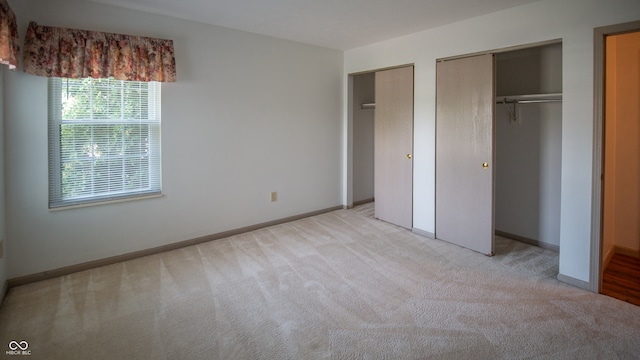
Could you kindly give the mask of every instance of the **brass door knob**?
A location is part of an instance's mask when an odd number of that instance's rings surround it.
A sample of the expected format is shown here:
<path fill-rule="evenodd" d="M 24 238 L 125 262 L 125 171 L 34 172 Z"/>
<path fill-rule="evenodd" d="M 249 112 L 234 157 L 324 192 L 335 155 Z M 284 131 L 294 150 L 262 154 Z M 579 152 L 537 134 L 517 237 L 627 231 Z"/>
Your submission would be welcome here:
<path fill-rule="evenodd" d="M 482 165 L 483 169 L 487 169 L 489 166 L 489 164 L 487 162 L 483 162 Z"/>
<path fill-rule="evenodd" d="M 412 159 L 412 155 L 411 154 L 407 154 L 406 156 L 408 159 Z"/>

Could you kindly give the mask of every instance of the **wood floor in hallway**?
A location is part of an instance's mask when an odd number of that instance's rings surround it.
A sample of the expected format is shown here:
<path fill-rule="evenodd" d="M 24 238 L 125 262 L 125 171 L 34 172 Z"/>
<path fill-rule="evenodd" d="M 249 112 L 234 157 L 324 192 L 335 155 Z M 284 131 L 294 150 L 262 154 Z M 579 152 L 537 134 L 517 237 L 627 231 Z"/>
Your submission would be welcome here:
<path fill-rule="evenodd" d="M 602 294 L 603 294 L 634 304 L 640 306 L 640 259 L 622 254 L 614 254 L 603 274 Z"/>

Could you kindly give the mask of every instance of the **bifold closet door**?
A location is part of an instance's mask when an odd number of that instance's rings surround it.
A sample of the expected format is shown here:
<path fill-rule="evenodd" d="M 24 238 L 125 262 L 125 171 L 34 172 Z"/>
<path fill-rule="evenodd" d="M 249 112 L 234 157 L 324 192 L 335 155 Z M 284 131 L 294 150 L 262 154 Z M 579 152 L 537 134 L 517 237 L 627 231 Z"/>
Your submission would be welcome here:
<path fill-rule="evenodd" d="M 375 94 L 374 159 L 374 181 L 375 217 L 391 223 L 408 229 L 412 229 L 412 186 L 413 168 L 412 164 L 413 140 L 413 66 L 405 67 L 375 72 Z"/>
<path fill-rule="evenodd" d="M 436 149 L 436 217 L 435 232 L 436 238 L 449 242 L 489 255 L 493 255 L 494 231 L 494 198 L 493 193 L 494 175 L 494 60 L 492 54 L 437 62 Z"/>

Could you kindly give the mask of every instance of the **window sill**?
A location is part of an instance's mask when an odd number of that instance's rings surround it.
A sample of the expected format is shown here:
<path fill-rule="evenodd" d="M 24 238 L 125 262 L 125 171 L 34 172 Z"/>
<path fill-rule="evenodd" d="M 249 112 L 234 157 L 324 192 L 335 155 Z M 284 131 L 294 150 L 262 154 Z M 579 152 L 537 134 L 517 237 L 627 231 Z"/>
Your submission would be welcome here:
<path fill-rule="evenodd" d="M 93 202 L 89 203 L 69 205 L 67 206 L 62 206 L 53 208 L 49 208 L 49 212 L 54 212 L 73 209 L 91 207 L 103 205 L 113 204 L 127 202 L 143 200 L 163 197 L 163 194 L 155 194 L 151 195 L 146 195 L 135 197 L 130 197 L 118 199 Z"/>

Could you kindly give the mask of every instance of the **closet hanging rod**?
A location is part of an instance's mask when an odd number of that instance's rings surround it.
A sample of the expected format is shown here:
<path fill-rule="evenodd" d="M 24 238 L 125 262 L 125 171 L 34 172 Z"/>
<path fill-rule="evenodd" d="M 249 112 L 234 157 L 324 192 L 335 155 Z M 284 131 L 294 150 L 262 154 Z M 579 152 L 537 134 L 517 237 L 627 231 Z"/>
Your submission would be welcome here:
<path fill-rule="evenodd" d="M 548 93 L 546 94 L 539 94 L 517 95 L 512 95 L 496 96 L 496 103 L 520 103 L 524 104 L 529 103 L 563 102 L 562 93 Z"/>
<path fill-rule="evenodd" d="M 520 104 L 537 103 L 559 102 L 561 102 L 564 100 L 560 99 L 550 99 L 522 100 L 505 98 L 501 100 L 496 100 L 496 103 L 500 103 L 501 104 L 505 103 L 510 104 L 516 103 Z"/>
<path fill-rule="evenodd" d="M 519 104 L 544 103 L 557 102 L 563 102 L 562 93 L 548 93 L 544 94 L 534 94 L 522 95 L 500 96 L 496 96 L 496 104 L 503 104 L 509 114 L 510 118 L 510 122 L 514 124 L 519 124 L 519 120 L 517 116 L 516 106 Z M 513 109 L 508 105 L 513 103 Z"/>

